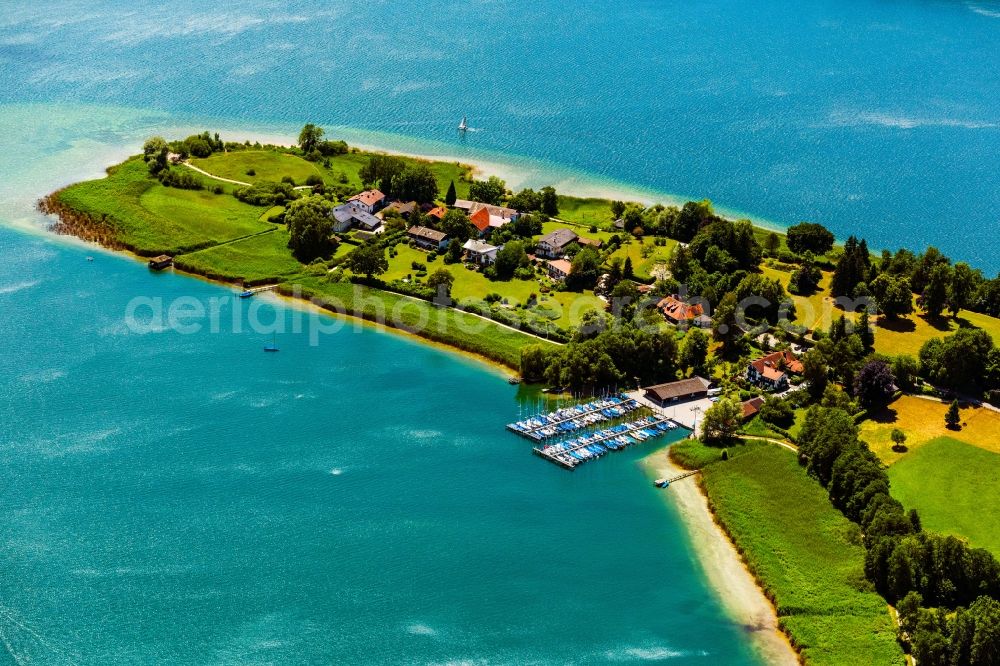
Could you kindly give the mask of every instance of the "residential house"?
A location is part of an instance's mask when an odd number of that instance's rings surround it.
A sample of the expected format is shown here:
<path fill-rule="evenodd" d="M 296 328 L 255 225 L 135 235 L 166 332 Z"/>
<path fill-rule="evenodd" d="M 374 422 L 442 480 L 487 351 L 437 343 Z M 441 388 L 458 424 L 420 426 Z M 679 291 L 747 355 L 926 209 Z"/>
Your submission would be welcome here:
<path fill-rule="evenodd" d="M 443 207 L 435 207 L 426 212 L 427 216 L 433 218 L 438 221 L 442 220 L 447 211 L 447 209 Z"/>
<path fill-rule="evenodd" d="M 332 215 L 334 220 L 333 231 L 339 233 L 344 232 L 353 227 L 372 233 L 377 233 L 381 232 L 383 221 L 352 201 L 334 208 Z"/>
<path fill-rule="evenodd" d="M 385 204 L 386 198 L 384 194 L 377 190 L 366 190 L 348 199 L 348 203 L 354 203 L 361 208 L 370 214 L 373 214 L 382 208 Z"/>
<path fill-rule="evenodd" d="M 384 217 L 384 214 L 389 211 L 394 211 L 400 214 L 401 217 L 408 218 L 417 208 L 416 202 L 405 202 L 395 201 L 387 205 L 379 214 L 378 217 Z"/>
<path fill-rule="evenodd" d="M 704 378 L 696 376 L 691 378 L 652 386 L 643 388 L 645 398 L 662 407 L 666 404 L 679 402 L 706 397 L 710 386 L 711 382 Z"/>
<path fill-rule="evenodd" d="M 801 374 L 803 370 L 803 365 L 791 351 L 786 350 L 773 352 L 751 362 L 747 368 L 746 377 L 750 382 L 769 390 L 782 390 L 787 388 L 789 384 L 789 374 Z"/>
<path fill-rule="evenodd" d="M 409 239 L 416 245 L 424 249 L 437 251 L 446 248 L 449 242 L 448 236 L 443 232 L 431 229 L 421 226 L 414 226 L 409 229 L 407 233 Z"/>
<path fill-rule="evenodd" d="M 582 237 L 578 237 L 577 241 L 579 245 L 586 247 L 588 246 L 598 250 L 603 246 L 603 242 L 599 239 L 593 239 L 584 237 L 580 236 Z"/>
<path fill-rule="evenodd" d="M 745 422 L 751 419 L 759 412 L 765 401 L 763 397 L 757 396 L 742 402 L 742 417 Z"/>
<path fill-rule="evenodd" d="M 711 326 L 711 318 L 705 315 L 703 306 L 699 303 L 687 303 L 682 301 L 677 294 L 663 298 L 658 302 L 657 307 L 669 322 L 680 327 L 685 327 L 692 324 L 702 328 L 707 328 Z"/>
<path fill-rule="evenodd" d="M 548 273 L 551 278 L 558 280 L 564 280 L 569 274 L 571 270 L 571 262 L 564 259 L 554 259 L 546 262 Z"/>
<path fill-rule="evenodd" d="M 539 240 L 536 245 L 536 254 L 541 257 L 556 258 L 563 256 L 567 247 L 578 240 L 578 235 L 570 229 L 561 228 L 544 235 Z"/>
<path fill-rule="evenodd" d="M 477 230 L 479 237 L 484 237 L 489 234 L 492 229 L 490 225 L 490 217 L 488 212 L 485 208 L 481 208 L 468 217 L 472 224 Z"/>
<path fill-rule="evenodd" d="M 501 248 L 476 239 L 469 239 L 463 246 L 469 262 L 484 266 L 493 264 L 496 260 L 497 253 Z"/>

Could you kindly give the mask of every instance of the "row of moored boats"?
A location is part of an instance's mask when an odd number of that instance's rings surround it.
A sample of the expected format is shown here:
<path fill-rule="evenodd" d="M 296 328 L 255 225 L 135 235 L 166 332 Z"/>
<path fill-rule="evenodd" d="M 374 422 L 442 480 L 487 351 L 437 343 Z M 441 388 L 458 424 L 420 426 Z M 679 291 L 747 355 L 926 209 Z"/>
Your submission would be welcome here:
<path fill-rule="evenodd" d="M 647 416 L 633 422 L 616 425 L 584 436 L 574 438 L 545 446 L 540 450 L 543 454 L 570 467 L 574 467 L 588 460 L 599 457 L 611 451 L 615 451 L 656 436 L 678 427 L 673 421 Z"/>
<path fill-rule="evenodd" d="M 540 440 L 577 431 L 607 421 L 620 418 L 637 409 L 639 405 L 635 400 L 624 395 L 598 399 L 581 405 L 577 405 L 509 424 L 508 429 L 536 440 Z"/>

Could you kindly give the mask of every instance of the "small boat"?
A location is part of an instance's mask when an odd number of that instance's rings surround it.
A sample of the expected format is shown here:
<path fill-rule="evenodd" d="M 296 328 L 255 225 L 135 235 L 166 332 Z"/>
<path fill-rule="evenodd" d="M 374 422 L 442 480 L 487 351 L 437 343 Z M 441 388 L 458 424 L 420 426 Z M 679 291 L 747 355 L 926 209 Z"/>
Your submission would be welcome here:
<path fill-rule="evenodd" d="M 95 259 L 91 256 L 89 256 L 85 259 L 89 262 L 93 262 L 94 260 Z"/>
<path fill-rule="evenodd" d="M 464 115 L 458 127 L 458 131 L 464 132 L 468 130 L 468 128 L 467 119 Z"/>
<path fill-rule="evenodd" d="M 512 385 L 516 385 L 521 383 L 521 382 L 520 378 L 511 376 L 513 377 L 508 378 L 508 383 Z"/>
<path fill-rule="evenodd" d="M 252 290 L 247 289 L 239 293 L 239 298 L 240 298 L 244 299 L 252 297 L 254 293 Z"/>
<path fill-rule="evenodd" d="M 280 350 L 276 344 L 276 336 L 273 336 L 272 341 L 264 346 L 264 352 L 277 352 Z"/>

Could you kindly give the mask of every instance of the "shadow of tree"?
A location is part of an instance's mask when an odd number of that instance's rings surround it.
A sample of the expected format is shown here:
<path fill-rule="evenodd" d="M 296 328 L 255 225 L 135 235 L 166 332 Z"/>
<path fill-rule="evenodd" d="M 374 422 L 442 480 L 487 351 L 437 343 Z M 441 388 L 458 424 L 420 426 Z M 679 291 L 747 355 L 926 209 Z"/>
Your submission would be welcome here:
<path fill-rule="evenodd" d="M 877 327 L 891 331 L 901 333 L 910 333 L 916 330 L 916 324 L 913 320 L 908 318 L 892 319 L 888 319 L 884 317 L 880 317 L 877 322 Z"/>
<path fill-rule="evenodd" d="M 925 314 L 920 314 L 919 317 L 930 326 L 939 331 L 947 333 L 951 331 L 951 319 L 945 316 L 933 318 Z"/>
<path fill-rule="evenodd" d="M 881 424 L 888 424 L 895 423 L 898 417 L 897 411 L 891 407 L 885 407 L 875 412 L 869 414 L 869 420 Z"/>

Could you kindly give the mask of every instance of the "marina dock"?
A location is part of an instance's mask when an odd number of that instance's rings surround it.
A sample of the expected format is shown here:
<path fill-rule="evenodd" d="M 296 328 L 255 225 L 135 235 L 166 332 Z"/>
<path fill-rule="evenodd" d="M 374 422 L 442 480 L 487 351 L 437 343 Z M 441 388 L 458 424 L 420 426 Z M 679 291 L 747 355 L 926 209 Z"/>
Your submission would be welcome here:
<path fill-rule="evenodd" d="M 517 434 L 538 442 L 557 436 L 564 435 L 620 418 L 640 407 L 639 401 L 622 394 L 617 396 L 597 399 L 585 404 L 561 409 L 546 414 L 542 414 L 507 425 L 507 429 Z"/>
<path fill-rule="evenodd" d="M 274 284 L 275 285 L 268 285 L 257 287 L 244 289 L 243 291 L 238 294 L 240 298 L 249 298 L 259 293 L 260 293 L 277 289 L 278 285 Z"/>
<path fill-rule="evenodd" d="M 533 448 L 533 453 L 564 468 L 572 470 L 587 461 L 596 459 L 612 451 L 620 450 L 641 442 L 658 437 L 679 427 L 677 423 L 664 416 L 655 415 L 643 417 L 634 421 L 613 426 L 587 435 Z"/>
<path fill-rule="evenodd" d="M 690 470 L 669 478 L 656 479 L 654 482 L 654 486 L 661 488 L 667 488 L 673 483 L 700 473 L 700 470 Z"/>

